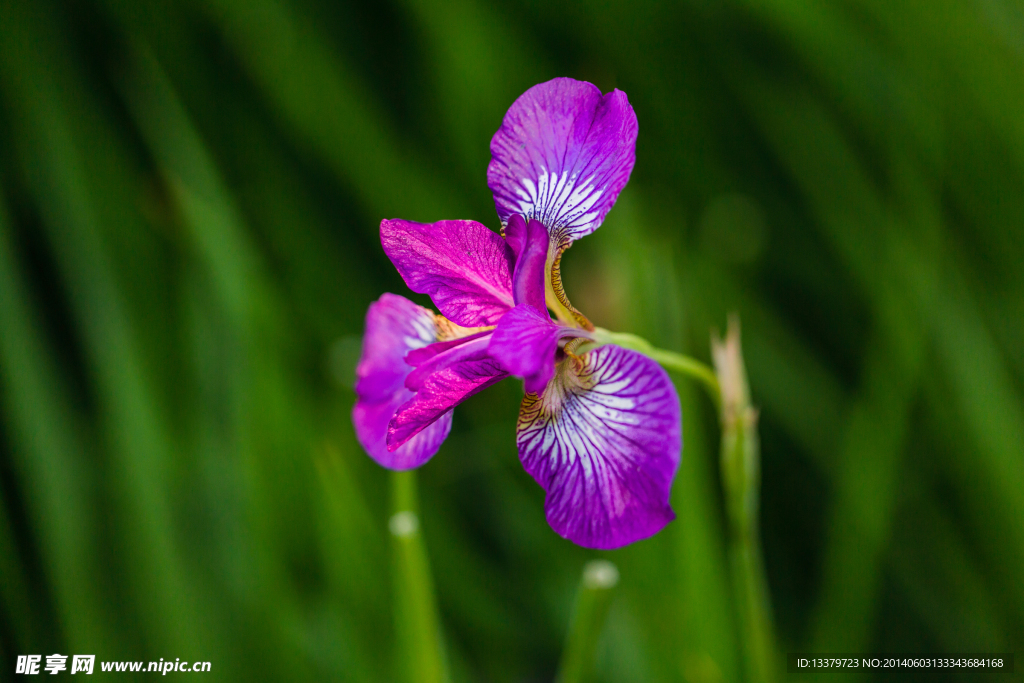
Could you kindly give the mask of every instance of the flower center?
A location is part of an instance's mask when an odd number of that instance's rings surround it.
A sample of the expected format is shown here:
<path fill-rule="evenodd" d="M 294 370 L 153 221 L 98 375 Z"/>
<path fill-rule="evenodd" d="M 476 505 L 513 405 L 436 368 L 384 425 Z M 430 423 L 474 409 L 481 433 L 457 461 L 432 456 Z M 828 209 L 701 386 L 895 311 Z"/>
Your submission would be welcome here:
<path fill-rule="evenodd" d="M 459 339 L 485 331 L 494 329 L 495 326 L 473 327 L 463 327 L 451 321 L 439 314 L 434 314 L 434 323 L 436 330 L 436 337 L 435 341 L 449 341 Z"/>
<path fill-rule="evenodd" d="M 545 414 L 553 416 L 559 415 L 566 401 L 571 394 L 579 394 L 584 393 L 592 389 L 596 382 L 592 372 L 588 371 L 585 359 L 576 356 L 570 353 L 557 362 L 554 376 L 540 396 L 529 394 L 524 398 L 524 402 L 528 400 L 539 401 L 542 409 Z"/>

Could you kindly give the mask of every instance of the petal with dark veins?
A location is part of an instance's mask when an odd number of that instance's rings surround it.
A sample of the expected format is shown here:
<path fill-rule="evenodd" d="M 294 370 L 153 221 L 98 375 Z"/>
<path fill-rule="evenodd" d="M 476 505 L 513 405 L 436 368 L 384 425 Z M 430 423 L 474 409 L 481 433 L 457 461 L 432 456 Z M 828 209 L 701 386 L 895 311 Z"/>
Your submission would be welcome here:
<path fill-rule="evenodd" d="M 549 524 L 560 535 L 580 545 L 600 549 L 617 548 L 653 535 L 675 517 L 669 503 L 671 484 L 679 465 L 682 441 L 680 405 L 674 388 L 665 371 L 654 361 L 638 353 L 607 344 L 585 355 L 579 368 L 571 358 L 564 361 L 542 395 L 524 397 L 518 422 L 517 443 L 523 466 L 546 491 L 545 511 Z"/>
<path fill-rule="evenodd" d="M 514 306 L 511 275 L 512 254 L 502 237 L 477 222 L 465 220 L 450 220 L 427 224 L 397 219 L 383 220 L 380 228 L 382 247 L 411 290 L 418 293 L 427 294 L 445 317 L 464 327 L 490 326 L 496 324 L 503 313 Z"/>
<path fill-rule="evenodd" d="M 504 226 L 515 213 L 538 220 L 546 226 L 554 239 L 571 241 L 597 230 L 627 182 L 635 162 L 637 119 L 625 93 L 616 90 L 604 95 L 592 84 L 567 78 L 557 78 L 530 88 L 513 103 L 491 142 L 492 159 L 488 167 L 488 184 L 493 193 L 498 214 Z"/>

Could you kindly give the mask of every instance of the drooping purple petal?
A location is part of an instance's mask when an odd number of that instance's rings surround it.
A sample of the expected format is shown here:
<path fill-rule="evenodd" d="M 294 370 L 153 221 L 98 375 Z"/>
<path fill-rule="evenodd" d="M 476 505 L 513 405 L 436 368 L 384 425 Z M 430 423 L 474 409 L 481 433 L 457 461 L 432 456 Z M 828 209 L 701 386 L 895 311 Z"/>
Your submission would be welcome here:
<path fill-rule="evenodd" d="M 489 352 L 492 357 L 499 361 L 504 369 L 511 374 L 524 379 L 525 393 L 540 393 L 551 379 L 555 370 L 555 356 L 559 339 L 565 336 L 580 334 L 581 330 L 565 327 L 554 323 L 546 312 L 541 313 L 533 306 L 521 303 L 502 317 L 490 338 Z"/>
<path fill-rule="evenodd" d="M 548 522 L 558 534 L 582 546 L 603 549 L 616 548 L 653 535 L 675 517 L 668 502 L 672 480 L 679 465 L 681 446 L 681 419 L 678 397 L 665 371 L 652 360 L 635 352 L 608 344 L 585 355 L 582 369 L 577 369 L 571 360 L 561 363 L 553 380 L 541 396 L 525 396 L 518 421 L 517 442 L 523 466 L 547 492 L 545 507 Z"/>
<path fill-rule="evenodd" d="M 445 317 L 462 326 L 469 327 L 494 325 L 503 313 L 514 305 L 511 279 L 510 252 L 502 238 L 481 224 L 466 220 L 452 220 L 426 224 L 390 218 L 381 222 L 381 240 L 383 248 L 409 287 L 415 292 L 427 294 Z"/>
<path fill-rule="evenodd" d="M 357 379 L 355 389 L 360 399 L 374 402 L 386 400 L 396 391 L 404 386 L 405 377 L 412 369 L 403 359 L 410 350 L 425 347 L 436 340 L 437 330 L 434 313 L 398 295 L 385 293 L 367 309 L 362 355 L 356 369 Z"/>
<path fill-rule="evenodd" d="M 438 450 L 450 431 L 454 411 L 449 410 L 413 437 L 393 451 L 389 451 L 386 442 L 390 423 L 398 409 L 413 397 L 413 392 L 403 388 L 392 396 L 390 400 L 373 404 L 357 402 L 353 410 L 353 421 L 359 442 L 371 457 L 382 466 L 394 470 L 404 470 L 416 468 L 427 462 Z"/>
<path fill-rule="evenodd" d="M 592 84 L 567 78 L 557 78 L 530 88 L 513 103 L 491 142 L 492 159 L 488 167 L 488 184 L 494 195 L 497 212 L 504 225 L 515 213 L 541 221 L 556 238 L 564 237 L 574 240 L 597 229 L 627 182 L 635 161 L 637 118 L 625 94 L 617 89 L 602 97 L 600 90 Z"/>
<path fill-rule="evenodd" d="M 441 416 L 434 423 L 396 450 L 389 452 L 386 443 L 389 422 L 398 408 L 412 398 L 413 392 L 405 387 L 405 379 L 412 369 L 403 359 L 410 350 L 424 347 L 436 339 L 437 329 L 433 313 L 400 296 L 385 294 L 370 306 L 367 313 L 362 355 L 357 367 L 356 404 L 353 410 L 353 422 L 357 438 L 367 453 L 383 466 L 392 469 L 409 469 L 423 464 L 437 451 L 450 430 L 451 413 Z"/>
<path fill-rule="evenodd" d="M 545 268 L 551 239 L 544 225 L 532 218 L 528 223 L 520 214 L 515 214 L 509 220 L 505 230 L 506 241 L 516 257 L 513 275 L 513 297 L 516 304 L 530 304 L 543 313 L 547 310 L 545 300 Z"/>
<path fill-rule="evenodd" d="M 470 358 L 465 358 L 424 376 L 412 398 L 399 408 L 389 425 L 387 441 L 389 448 L 400 449 L 417 438 L 450 413 L 455 406 L 471 396 L 508 376 L 496 361 L 488 356 L 485 347 L 482 352 Z"/>

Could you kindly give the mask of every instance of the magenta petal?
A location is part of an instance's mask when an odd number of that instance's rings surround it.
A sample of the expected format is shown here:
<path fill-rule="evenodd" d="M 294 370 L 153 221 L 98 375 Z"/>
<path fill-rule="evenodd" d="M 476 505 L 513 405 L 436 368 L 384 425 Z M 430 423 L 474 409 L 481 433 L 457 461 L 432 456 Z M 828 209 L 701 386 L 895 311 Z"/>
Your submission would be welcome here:
<path fill-rule="evenodd" d="M 492 332 L 491 328 L 463 337 L 433 343 L 425 347 L 409 351 L 405 357 L 405 362 L 412 367 L 417 367 L 429 361 L 435 357 L 450 350 L 451 349 L 465 344 L 476 339 L 490 335 Z"/>
<path fill-rule="evenodd" d="M 570 360 L 562 363 L 551 383 L 540 397 L 525 396 L 520 414 L 517 435 L 520 458 L 525 468 L 547 492 L 545 510 L 549 524 L 560 535 L 580 545 L 600 549 L 616 548 L 653 535 L 675 517 L 669 503 L 671 484 L 681 458 L 681 416 L 677 394 L 665 371 L 654 361 L 638 353 L 610 345 L 601 347 L 584 356 L 584 367 L 578 371 Z"/>
<path fill-rule="evenodd" d="M 395 470 L 404 470 L 418 467 L 428 461 L 438 450 L 450 431 L 452 420 L 452 410 L 449 410 L 432 423 L 394 451 L 389 451 L 386 444 L 389 424 L 399 407 L 408 402 L 413 396 L 413 392 L 403 388 L 388 401 L 370 404 L 358 401 L 353 410 L 353 421 L 359 442 L 371 457 L 382 466 Z"/>
<path fill-rule="evenodd" d="M 521 214 L 516 214 L 509 217 L 504 229 L 504 235 L 507 243 L 516 258 L 521 254 L 525 247 L 527 238 L 527 221 Z"/>
<path fill-rule="evenodd" d="M 397 391 L 403 388 L 406 375 L 413 369 L 403 360 L 410 350 L 425 347 L 436 340 L 437 330 L 434 313 L 398 295 L 385 293 L 367 309 L 362 355 L 356 369 L 357 379 L 355 388 L 360 400 L 375 402 L 387 400 Z"/>
<path fill-rule="evenodd" d="M 497 212 L 505 225 L 515 213 L 541 221 L 554 236 L 574 240 L 597 229 L 627 182 L 635 161 L 637 120 L 625 94 L 617 89 L 602 97 L 600 90 L 591 84 L 567 78 L 558 78 L 530 88 L 512 104 L 491 142 L 492 159 L 488 167 L 488 184 L 494 195 Z"/>
<path fill-rule="evenodd" d="M 437 332 L 433 313 L 400 296 L 385 294 L 370 306 L 367 313 L 362 355 L 357 367 L 356 404 L 353 410 L 353 422 L 357 438 L 368 454 L 383 466 L 393 469 L 406 469 L 420 465 L 435 454 L 450 430 L 451 414 L 444 415 L 400 448 L 388 452 L 386 441 L 389 422 L 398 408 L 414 395 L 404 385 L 406 377 L 413 369 L 403 359 L 410 350 L 426 346 L 435 340 Z"/>
<path fill-rule="evenodd" d="M 550 238 L 546 229 L 540 222 L 532 219 L 528 222 L 519 214 L 511 216 L 505 230 L 506 239 L 515 256 L 515 266 L 513 274 L 513 297 L 516 304 L 529 304 L 542 312 L 546 312 L 545 293 L 545 269 L 550 243 Z"/>
<path fill-rule="evenodd" d="M 474 361 L 488 358 L 488 348 L 490 341 L 490 332 L 459 341 L 464 343 L 449 346 L 447 342 L 431 346 L 440 347 L 441 352 L 431 356 L 422 361 L 417 363 L 415 369 L 405 378 L 405 387 L 415 392 L 421 389 L 429 376 L 449 366 L 466 361 Z"/>
<path fill-rule="evenodd" d="M 426 224 L 394 219 L 381 222 L 381 241 L 384 249 L 409 287 L 415 292 L 427 294 L 445 317 L 461 326 L 472 327 L 494 325 L 505 311 L 513 306 L 510 260 L 511 255 L 503 239 L 481 224 L 466 220 L 452 220 Z"/>
<path fill-rule="evenodd" d="M 484 353 L 468 359 L 464 359 L 425 376 L 410 400 L 399 408 L 390 424 L 388 434 L 388 449 L 401 449 L 418 438 L 445 416 L 460 402 L 508 376 L 496 361 L 486 356 L 486 349 Z"/>
<path fill-rule="evenodd" d="M 520 304 L 503 316 L 491 336 L 488 351 L 493 358 L 500 362 L 503 368 L 512 375 L 523 378 L 525 393 L 540 393 L 554 375 L 556 353 L 559 339 L 564 336 L 580 334 L 579 330 L 563 327 L 553 322 L 546 313 L 541 313 L 531 305 Z"/>

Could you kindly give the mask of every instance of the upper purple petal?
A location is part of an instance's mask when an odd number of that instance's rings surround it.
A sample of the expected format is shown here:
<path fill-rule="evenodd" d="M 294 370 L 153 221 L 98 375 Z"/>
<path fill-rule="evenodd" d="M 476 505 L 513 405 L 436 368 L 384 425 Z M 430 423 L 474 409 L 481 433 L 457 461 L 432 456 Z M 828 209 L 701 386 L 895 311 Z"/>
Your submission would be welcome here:
<path fill-rule="evenodd" d="M 558 373 L 541 396 L 525 396 L 518 421 L 517 442 L 523 466 L 547 492 L 545 507 L 548 522 L 557 533 L 582 546 L 601 549 L 616 548 L 653 535 L 675 517 L 669 502 L 671 483 L 680 462 L 681 442 L 681 418 L 678 397 L 665 371 L 655 361 L 635 352 L 608 344 L 583 356 L 583 368 L 577 368 L 571 359 L 560 364 Z"/>
<path fill-rule="evenodd" d="M 520 304 L 503 316 L 491 336 L 488 350 L 491 356 L 500 362 L 503 368 L 512 375 L 523 378 L 525 393 L 541 393 L 555 372 L 555 359 L 559 338 L 570 335 L 578 335 L 581 331 L 555 324 L 546 312 L 542 313 L 531 305 Z"/>
<path fill-rule="evenodd" d="M 433 313 L 400 296 L 386 293 L 368 309 L 361 358 L 357 366 L 356 401 L 353 411 L 353 422 L 357 438 L 368 454 L 383 466 L 393 469 L 409 469 L 423 464 L 437 451 L 449 432 L 451 424 L 451 412 L 444 415 L 396 450 L 388 451 L 386 444 L 388 425 L 397 409 L 412 398 L 413 392 L 405 387 L 406 376 L 414 369 L 403 360 L 411 350 L 425 347 L 436 339 L 437 329 Z"/>
<path fill-rule="evenodd" d="M 510 252 L 502 238 L 481 224 L 466 220 L 452 220 L 426 224 L 390 218 L 381 222 L 381 240 L 384 250 L 410 288 L 415 292 L 427 294 L 445 317 L 464 327 L 493 326 L 504 312 L 514 305 L 512 292 Z"/>
<path fill-rule="evenodd" d="M 532 218 L 528 223 L 521 215 L 517 214 L 510 218 L 505 229 L 506 240 L 515 257 L 515 265 L 513 275 L 513 296 L 516 304 L 529 304 L 542 312 L 546 312 L 545 293 L 545 268 L 551 239 L 544 225 Z"/>
<path fill-rule="evenodd" d="M 597 229 L 627 182 L 635 161 L 637 118 L 624 93 L 616 89 L 604 96 L 593 84 L 566 78 L 557 78 L 530 88 L 513 103 L 491 142 L 492 159 L 488 167 L 488 184 L 494 195 L 497 212 L 504 225 L 515 213 L 541 221 L 555 238 L 574 240 Z"/>

